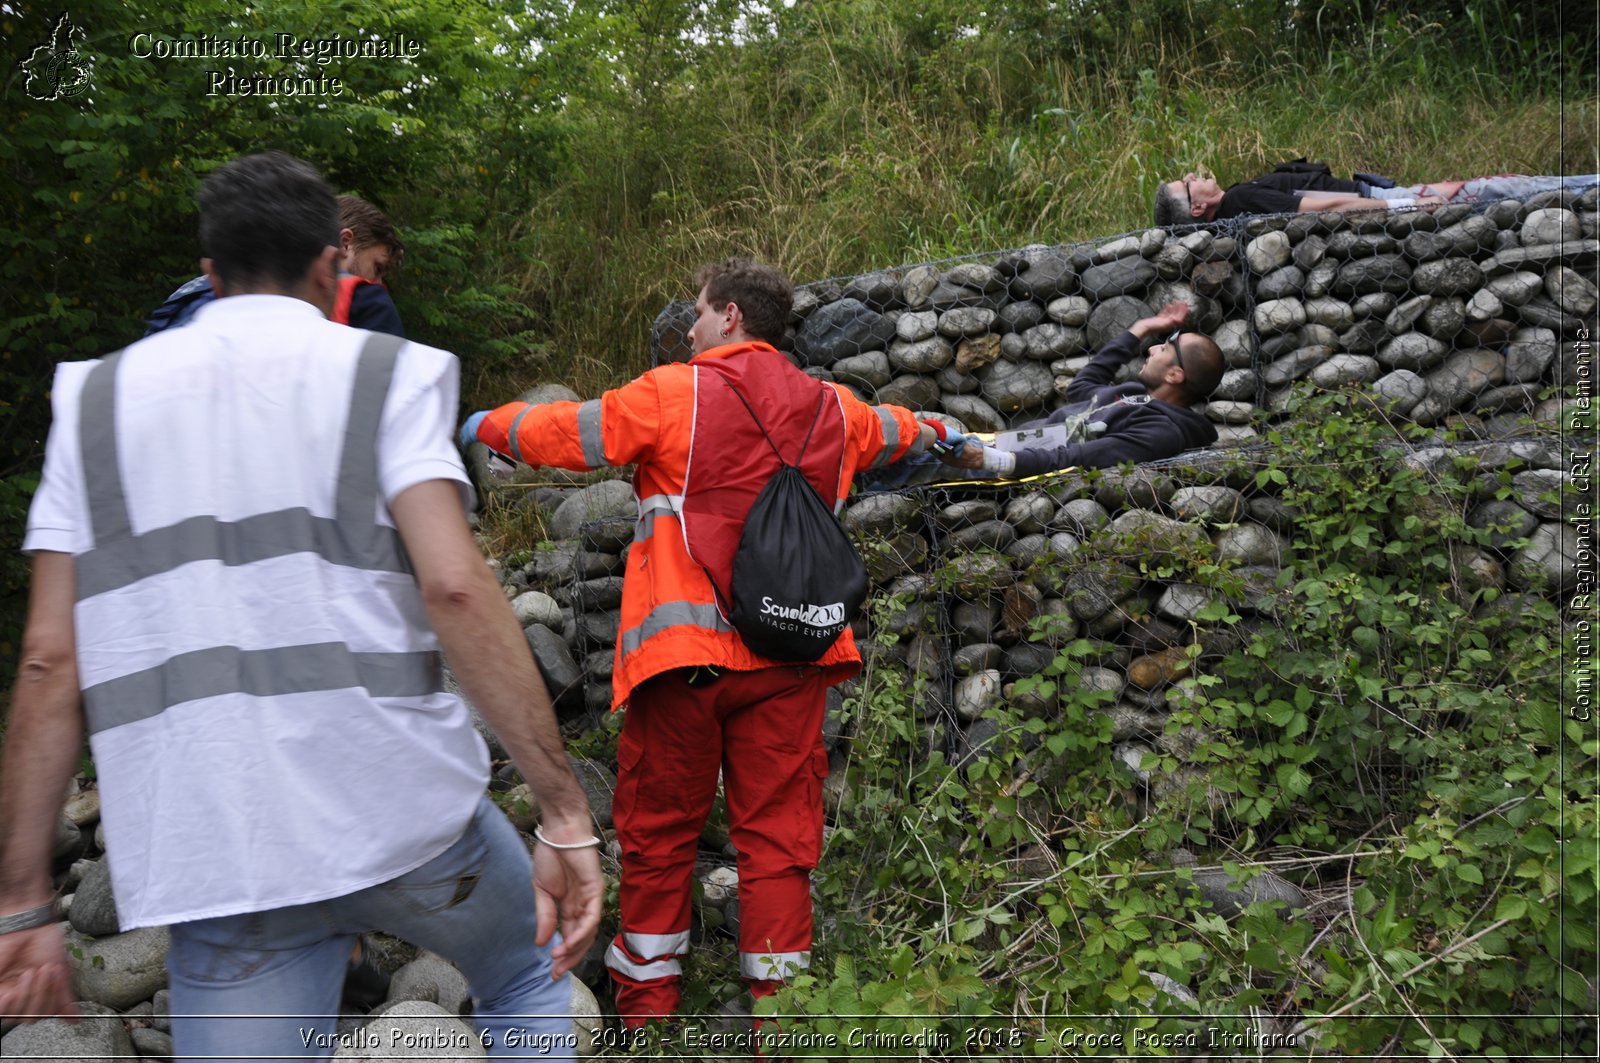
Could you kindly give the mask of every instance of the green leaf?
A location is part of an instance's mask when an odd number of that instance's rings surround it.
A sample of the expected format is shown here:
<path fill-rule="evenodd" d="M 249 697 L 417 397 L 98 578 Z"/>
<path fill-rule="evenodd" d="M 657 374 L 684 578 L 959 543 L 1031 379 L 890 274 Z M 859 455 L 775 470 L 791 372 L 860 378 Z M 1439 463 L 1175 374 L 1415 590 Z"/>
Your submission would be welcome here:
<path fill-rule="evenodd" d="M 964 943 L 975 939 L 984 932 L 986 923 L 981 919 L 958 920 L 952 928 L 952 937 L 958 943 Z"/>
<path fill-rule="evenodd" d="M 1311 775 L 1296 764 L 1280 764 L 1276 771 L 1276 776 L 1279 786 L 1291 795 L 1300 796 L 1308 792 L 1311 784 Z"/>
<path fill-rule="evenodd" d="M 1496 906 L 1494 917 L 1496 921 L 1505 920 L 1518 920 L 1524 918 L 1528 911 L 1528 903 L 1525 898 L 1510 894 L 1502 895 Z"/>

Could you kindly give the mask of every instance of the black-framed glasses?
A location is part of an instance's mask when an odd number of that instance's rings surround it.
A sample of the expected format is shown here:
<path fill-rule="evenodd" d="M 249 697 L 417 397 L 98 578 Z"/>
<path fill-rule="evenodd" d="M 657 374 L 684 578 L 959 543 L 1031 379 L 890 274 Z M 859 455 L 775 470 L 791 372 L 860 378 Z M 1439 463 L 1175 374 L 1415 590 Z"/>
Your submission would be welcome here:
<path fill-rule="evenodd" d="M 1175 363 L 1180 370 L 1184 371 L 1186 376 L 1186 368 L 1183 363 L 1180 343 L 1181 329 L 1177 329 L 1172 332 L 1167 339 L 1167 343 L 1172 349 Z"/>
<path fill-rule="evenodd" d="M 1187 177 L 1181 180 L 1185 191 L 1186 201 L 1192 209 L 1193 203 L 1191 185 L 1191 178 Z"/>

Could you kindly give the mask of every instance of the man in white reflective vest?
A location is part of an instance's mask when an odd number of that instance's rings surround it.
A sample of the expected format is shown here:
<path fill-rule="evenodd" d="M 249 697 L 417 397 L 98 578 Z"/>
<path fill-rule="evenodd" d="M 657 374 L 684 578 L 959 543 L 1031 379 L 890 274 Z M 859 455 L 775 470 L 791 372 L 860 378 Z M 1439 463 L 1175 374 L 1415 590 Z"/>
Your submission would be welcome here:
<path fill-rule="evenodd" d="M 52 393 L 55 418 L 23 548 L 34 556 L 30 608 L 0 779 L 0 1015 L 72 1014 L 72 974 L 53 904 L 50 854 L 58 813 L 86 731 L 96 762 L 111 879 L 122 931 L 171 925 L 168 967 L 175 1050 L 183 1059 L 301 1059 L 331 1055 L 347 958 L 357 934 L 382 929 L 450 958 L 465 973 L 491 1059 L 536 1043 L 572 1044 L 569 971 L 594 940 L 604 891 L 587 800 L 568 767 L 546 691 L 513 615 L 464 520 L 470 488 L 451 438 L 459 368 L 450 353 L 327 321 L 336 294 L 337 212 L 331 190 L 306 163 L 272 152 L 231 162 L 208 177 L 200 192 L 202 264 L 223 292 L 186 327 L 151 336 L 109 358 L 59 366 Z M 543 816 L 533 857 L 485 794 L 489 756 L 464 703 L 443 688 L 439 650 L 535 792 Z"/>

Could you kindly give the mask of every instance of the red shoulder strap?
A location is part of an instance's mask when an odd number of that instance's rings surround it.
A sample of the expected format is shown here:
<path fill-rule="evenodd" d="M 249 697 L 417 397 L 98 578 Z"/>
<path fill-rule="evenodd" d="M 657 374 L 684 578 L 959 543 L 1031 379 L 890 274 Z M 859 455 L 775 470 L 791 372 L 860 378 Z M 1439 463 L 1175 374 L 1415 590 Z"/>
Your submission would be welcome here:
<path fill-rule="evenodd" d="M 361 285 L 373 283 L 358 275 L 341 275 L 338 279 L 338 290 L 331 320 L 341 324 L 349 324 L 354 291 Z"/>

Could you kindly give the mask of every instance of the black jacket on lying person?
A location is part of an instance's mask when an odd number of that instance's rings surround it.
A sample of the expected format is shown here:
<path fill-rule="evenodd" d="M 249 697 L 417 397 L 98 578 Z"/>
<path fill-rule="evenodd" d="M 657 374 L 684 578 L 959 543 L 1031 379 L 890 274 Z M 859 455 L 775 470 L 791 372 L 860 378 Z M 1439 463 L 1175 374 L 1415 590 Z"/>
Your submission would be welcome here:
<path fill-rule="evenodd" d="M 1126 330 L 1091 359 L 1087 366 L 1074 377 L 1065 394 L 1070 403 L 1020 428 L 1059 423 L 1093 406 L 1095 426 L 1104 423 L 1104 429 L 1085 442 L 1016 451 L 1015 479 L 1069 467 L 1111 467 L 1126 461 L 1143 462 L 1174 456 L 1186 450 L 1211 445 L 1217 440 L 1217 431 L 1200 411 L 1151 398 L 1143 382 L 1111 383 L 1120 367 L 1138 352 L 1139 340 Z"/>

